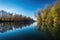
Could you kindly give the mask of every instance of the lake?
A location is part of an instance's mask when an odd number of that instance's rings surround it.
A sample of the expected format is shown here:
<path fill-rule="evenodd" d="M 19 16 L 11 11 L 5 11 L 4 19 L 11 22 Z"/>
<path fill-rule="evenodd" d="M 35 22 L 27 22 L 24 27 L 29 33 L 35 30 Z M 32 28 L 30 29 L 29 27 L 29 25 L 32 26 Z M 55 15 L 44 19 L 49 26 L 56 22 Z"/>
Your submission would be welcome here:
<path fill-rule="evenodd" d="M 42 24 L 37 24 L 36 22 L 34 23 L 25 23 L 15 22 L 17 23 L 13 22 L 15 23 L 8 22 L 4 22 L 6 23 L 0 23 L 0 40 L 60 40 L 60 24 L 55 23 L 53 24 L 48 24 L 48 25 L 44 23 Z"/>

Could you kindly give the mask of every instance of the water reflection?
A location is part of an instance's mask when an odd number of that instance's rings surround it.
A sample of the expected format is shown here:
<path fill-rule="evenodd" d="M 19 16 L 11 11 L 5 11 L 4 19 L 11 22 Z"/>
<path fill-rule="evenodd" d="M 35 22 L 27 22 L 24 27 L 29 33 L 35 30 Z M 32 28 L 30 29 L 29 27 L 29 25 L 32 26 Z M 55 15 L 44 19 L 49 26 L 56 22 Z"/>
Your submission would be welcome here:
<path fill-rule="evenodd" d="M 4 23 L 0 23 L 0 32 L 3 33 L 9 30 L 14 30 L 12 29 L 20 28 L 28 26 L 32 24 L 32 22 L 24 23 L 26 22 L 2 22 Z"/>
<path fill-rule="evenodd" d="M 42 23 L 44 24 L 37 24 L 38 28 L 38 31 L 40 31 L 44 32 L 48 39 L 49 40 L 60 40 L 60 24 L 56 23 L 52 24 L 48 24 Z"/>

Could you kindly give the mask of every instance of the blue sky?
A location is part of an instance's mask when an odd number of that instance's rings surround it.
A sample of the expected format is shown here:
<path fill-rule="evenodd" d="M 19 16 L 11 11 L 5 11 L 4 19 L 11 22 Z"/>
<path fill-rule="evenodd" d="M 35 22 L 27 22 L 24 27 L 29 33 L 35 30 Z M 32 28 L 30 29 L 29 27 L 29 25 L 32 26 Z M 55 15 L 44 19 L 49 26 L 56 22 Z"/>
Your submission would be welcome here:
<path fill-rule="evenodd" d="M 48 4 L 51 6 L 53 5 L 56 0 L 0 0 L 0 10 L 4 10 L 8 12 L 16 14 L 14 13 L 19 14 L 21 14 L 26 16 L 30 16 L 30 17 L 34 18 L 34 13 L 39 7 L 41 11 L 47 3 Z"/>

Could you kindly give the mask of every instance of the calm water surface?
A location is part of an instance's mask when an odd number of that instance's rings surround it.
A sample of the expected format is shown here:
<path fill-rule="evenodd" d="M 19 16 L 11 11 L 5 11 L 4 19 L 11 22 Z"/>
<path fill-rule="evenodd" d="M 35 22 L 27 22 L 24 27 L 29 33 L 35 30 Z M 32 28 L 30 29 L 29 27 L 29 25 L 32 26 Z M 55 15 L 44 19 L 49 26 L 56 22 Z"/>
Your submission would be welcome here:
<path fill-rule="evenodd" d="M 12 23 L 6 22 L 8 23 L 0 23 L 0 40 L 59 40 L 60 38 L 60 25 L 55 23 L 56 24 L 50 25 L 51 24 L 48 25 L 44 24 L 30 23 Z"/>

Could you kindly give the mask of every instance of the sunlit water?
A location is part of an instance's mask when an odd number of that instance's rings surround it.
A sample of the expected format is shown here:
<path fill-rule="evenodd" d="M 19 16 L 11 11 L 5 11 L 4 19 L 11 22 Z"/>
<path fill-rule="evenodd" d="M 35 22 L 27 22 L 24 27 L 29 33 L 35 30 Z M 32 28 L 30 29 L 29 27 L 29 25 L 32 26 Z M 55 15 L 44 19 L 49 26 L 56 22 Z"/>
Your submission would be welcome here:
<path fill-rule="evenodd" d="M 60 31 L 59 29 L 60 28 L 57 24 L 58 27 L 57 28 L 55 23 L 55 27 L 53 28 L 53 26 L 50 25 L 48 26 L 44 24 L 42 25 L 42 24 L 41 25 L 37 25 L 37 23 L 33 23 L 31 24 L 31 23 L 30 24 L 22 24 L 22 23 L 17 23 L 16 25 L 15 23 L 2 23 L 0 24 L 0 40 L 58 40 L 60 36 L 57 36 L 60 35 L 60 34 L 59 34 L 60 32 L 59 31 Z M 58 27 L 59 27 L 59 28 Z M 53 28 L 53 29 L 52 29 Z M 52 30 L 51 29 L 52 29 Z M 55 30 L 56 29 L 56 30 Z"/>

